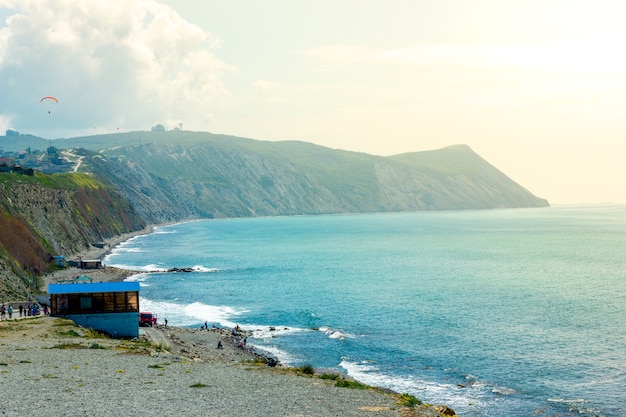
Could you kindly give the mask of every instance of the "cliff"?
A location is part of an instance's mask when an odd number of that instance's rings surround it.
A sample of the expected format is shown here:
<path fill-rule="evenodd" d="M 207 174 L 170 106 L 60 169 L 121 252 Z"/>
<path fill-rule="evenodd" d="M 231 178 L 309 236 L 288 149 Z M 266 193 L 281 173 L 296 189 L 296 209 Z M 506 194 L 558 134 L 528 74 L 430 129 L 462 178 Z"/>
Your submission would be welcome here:
<path fill-rule="evenodd" d="M 175 131 L 171 132 L 135 132 L 126 134 L 70 139 L 58 143 L 77 148 L 74 152 L 84 155 L 82 169 L 97 173 L 116 185 L 148 223 L 155 223 L 192 218 L 207 218 L 342 213 L 542 207 L 547 206 L 547 201 L 537 197 L 516 183 L 464 145 L 460 145 L 429 152 L 422 152 L 385 157 L 331 149 L 303 142 L 267 142 L 229 136 Z"/>
<path fill-rule="evenodd" d="M 23 297 L 29 289 L 37 287 L 37 278 L 50 270 L 53 255 L 70 255 L 88 248 L 93 244 L 123 233 L 139 230 L 145 227 L 145 222 L 136 213 L 128 201 L 112 186 L 88 174 L 36 175 L 32 177 L 15 174 L 0 174 L 0 295 L 12 300 L 15 296 Z"/>
<path fill-rule="evenodd" d="M 168 132 L 134 132 L 50 141 L 25 135 L 0 138 L 0 147 L 7 151 L 29 149 L 30 161 L 38 161 L 30 149 L 65 148 L 64 157 L 71 158 L 75 173 L 31 176 L 0 172 L 0 294 L 23 292 L 30 286 L 36 286 L 35 279 L 49 269 L 52 256 L 77 253 L 93 244 L 124 233 L 142 229 L 146 223 L 154 224 L 191 219 L 312 214 L 544 207 L 549 203 L 529 192 L 463 144 L 433 151 L 410 153 L 388 157 L 331 149 L 303 142 L 267 142 L 203 132 L 172 131 Z"/>

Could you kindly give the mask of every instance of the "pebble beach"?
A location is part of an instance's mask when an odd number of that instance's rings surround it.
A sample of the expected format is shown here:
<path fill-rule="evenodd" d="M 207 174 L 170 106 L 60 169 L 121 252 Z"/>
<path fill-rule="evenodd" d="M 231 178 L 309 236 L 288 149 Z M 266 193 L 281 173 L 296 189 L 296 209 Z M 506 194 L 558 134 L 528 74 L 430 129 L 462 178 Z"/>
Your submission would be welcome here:
<path fill-rule="evenodd" d="M 216 342 L 226 336 L 220 332 L 158 327 L 151 330 L 163 336 L 168 343 L 155 343 L 143 336 L 134 341 L 100 338 L 64 319 L 40 316 L 0 321 L 0 416 L 46 415 L 61 416 L 117 416 L 128 415 L 197 416 L 398 416 L 409 410 L 398 405 L 395 396 L 372 389 L 358 390 L 335 387 L 333 382 L 310 376 L 299 375 L 291 370 L 270 368 L 250 354 L 228 343 L 218 350 Z"/>
<path fill-rule="evenodd" d="M 321 417 L 342 416 L 410 417 L 452 415 L 452 411 L 444 406 L 406 405 L 400 395 L 373 387 L 349 388 L 337 386 L 337 379 L 321 378 L 322 370 L 317 370 L 315 375 L 282 366 L 268 366 L 267 359 L 252 347 L 241 348 L 230 329 L 194 329 L 166 326 L 162 323 L 150 328 L 141 328 L 139 339 L 130 340 L 109 338 L 61 318 L 44 316 L 24 317 L 14 314 L 13 319 L 0 321 L 0 416 L 46 415 L 63 416 L 111 416 L 134 415 L 177 416 L 277 416 L 294 417 L 317 416 Z M 44 276 L 46 291 L 49 283 L 61 282 L 86 274 L 96 282 L 121 281 L 136 272 L 106 266 L 102 269 L 85 271 L 73 267 Z M 111 248 L 134 235 L 151 231 L 147 229 L 142 232 L 121 236 L 102 248 L 94 248 L 75 256 L 84 259 L 102 259 Z"/>

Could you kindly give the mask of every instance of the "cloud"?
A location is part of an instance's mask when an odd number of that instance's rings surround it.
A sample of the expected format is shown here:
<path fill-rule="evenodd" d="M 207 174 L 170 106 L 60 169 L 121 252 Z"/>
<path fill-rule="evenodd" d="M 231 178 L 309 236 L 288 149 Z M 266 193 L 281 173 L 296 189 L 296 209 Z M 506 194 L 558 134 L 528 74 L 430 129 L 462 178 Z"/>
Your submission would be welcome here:
<path fill-rule="evenodd" d="M 186 129 L 209 130 L 213 110 L 231 101 L 230 95 L 221 82 L 223 74 L 232 69 L 213 53 L 220 43 L 219 39 L 183 19 L 172 9 L 151 0 L 111 0 L 104 2 L 96 0 L 49 0 L 45 2 L 34 0 L 3 0 L 0 4 L 10 11 L 4 27 L 0 26 L 0 120 L 4 128 L 11 127 L 23 133 L 32 133 L 47 137 L 71 136 L 92 131 L 96 127 L 99 133 L 118 130 L 146 129 L 158 123 L 173 126 L 183 122 Z M 40 98 L 47 95 L 56 96 L 60 101 L 54 108 L 41 108 Z"/>

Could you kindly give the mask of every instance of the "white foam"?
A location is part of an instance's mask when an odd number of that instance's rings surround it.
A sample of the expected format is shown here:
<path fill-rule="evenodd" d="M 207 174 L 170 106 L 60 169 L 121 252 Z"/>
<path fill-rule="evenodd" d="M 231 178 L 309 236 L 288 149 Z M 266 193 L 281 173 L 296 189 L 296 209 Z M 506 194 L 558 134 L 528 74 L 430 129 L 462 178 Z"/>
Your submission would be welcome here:
<path fill-rule="evenodd" d="M 515 390 L 511 388 L 501 387 L 495 387 L 497 388 L 493 388 L 492 391 L 494 394 L 507 395 L 511 395 L 516 393 L 516 391 Z"/>
<path fill-rule="evenodd" d="M 184 313 L 189 317 L 195 318 L 199 321 L 202 322 L 206 321 L 219 324 L 226 327 L 235 327 L 237 324 L 233 319 L 249 311 L 247 310 L 238 310 L 229 306 L 217 306 L 209 305 L 199 302 L 195 302 L 184 307 Z"/>
<path fill-rule="evenodd" d="M 319 328 L 320 331 L 323 332 L 328 335 L 329 338 L 334 339 L 338 339 L 342 340 L 346 338 L 354 338 L 357 336 L 348 333 L 344 333 L 324 326 Z"/>
<path fill-rule="evenodd" d="M 192 270 L 198 272 L 211 272 L 209 273 L 216 272 L 220 272 L 220 269 L 216 268 L 212 268 L 206 267 L 202 265 L 196 265 L 192 267 Z"/>
<path fill-rule="evenodd" d="M 165 229 L 161 227 L 156 227 L 152 232 L 152 234 L 175 234 L 179 232 L 177 230 L 169 229 Z"/>
<path fill-rule="evenodd" d="M 379 368 L 370 362 L 351 362 L 344 359 L 339 365 L 346 370 L 347 375 L 363 383 L 368 385 L 391 389 L 397 392 L 404 393 L 408 393 L 424 400 L 426 395 L 428 396 L 428 401 L 434 401 L 446 404 L 454 408 L 465 408 L 471 405 L 474 407 L 480 407 L 482 402 L 479 399 L 470 397 L 472 390 L 467 388 L 459 388 L 457 385 L 436 383 L 431 381 L 420 379 L 416 376 L 408 376 L 388 375 L 380 371 Z"/>
<path fill-rule="evenodd" d="M 140 297 L 140 305 L 142 311 L 150 311 L 156 313 L 159 317 L 159 323 L 165 318 L 168 318 L 168 323 L 172 325 L 186 327 L 195 325 L 206 322 L 217 323 L 221 326 L 234 328 L 236 324 L 234 318 L 246 312 L 245 310 L 238 310 L 229 306 L 213 306 L 198 302 L 186 305 L 176 303 L 172 302 L 156 301 Z"/>
<path fill-rule="evenodd" d="M 125 281 L 134 282 L 143 282 L 147 280 L 150 276 L 150 274 L 148 273 L 137 273 L 126 278 Z"/>
<path fill-rule="evenodd" d="M 142 271 L 151 272 L 165 272 L 169 269 L 162 266 L 155 264 L 150 264 L 139 267 L 138 269 Z"/>
<path fill-rule="evenodd" d="M 283 336 L 295 333 L 309 331 L 311 330 L 300 328 L 294 327 L 266 326 L 249 325 L 245 326 L 241 326 L 244 330 L 248 330 L 252 331 L 252 337 L 265 340 L 270 339 L 276 337 Z"/>
<path fill-rule="evenodd" d="M 274 346 L 261 346 L 254 344 L 252 345 L 257 349 L 263 351 L 267 353 L 278 360 L 282 364 L 290 366 L 298 360 L 294 356 L 289 354 L 289 353 L 279 349 Z"/>
<path fill-rule="evenodd" d="M 564 399 L 560 398 L 558 399 L 552 398 L 548 398 L 548 402 L 563 403 L 571 404 L 572 403 L 584 403 L 587 401 L 586 400 L 581 398 L 579 399 Z"/>

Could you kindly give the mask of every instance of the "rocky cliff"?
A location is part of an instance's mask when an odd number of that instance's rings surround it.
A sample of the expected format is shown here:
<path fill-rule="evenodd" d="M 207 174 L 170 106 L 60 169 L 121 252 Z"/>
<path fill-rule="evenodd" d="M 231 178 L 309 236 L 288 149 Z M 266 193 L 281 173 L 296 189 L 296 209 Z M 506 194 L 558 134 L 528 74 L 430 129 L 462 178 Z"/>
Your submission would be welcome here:
<path fill-rule="evenodd" d="M 71 255 L 114 236 L 124 233 L 142 229 L 146 223 L 136 213 L 128 201 L 112 186 L 88 174 L 38 175 L 31 177 L 14 174 L 0 174 L 0 295 L 11 298 L 13 294 L 25 294 L 29 287 L 37 287 L 37 278 L 47 272 L 51 266 L 52 257 L 56 255 Z"/>

